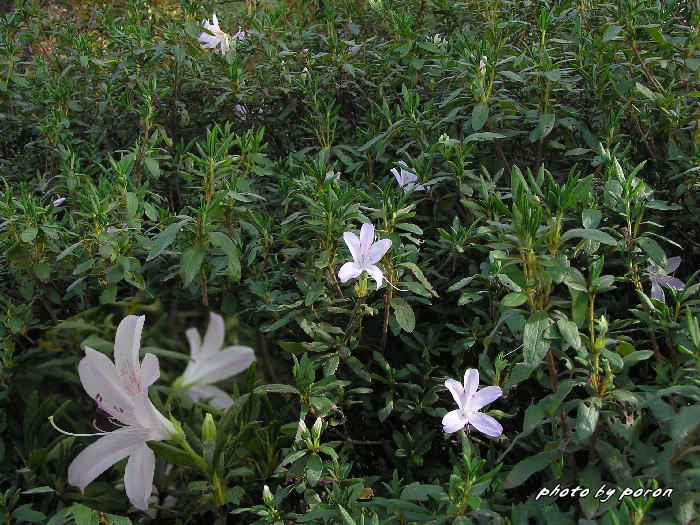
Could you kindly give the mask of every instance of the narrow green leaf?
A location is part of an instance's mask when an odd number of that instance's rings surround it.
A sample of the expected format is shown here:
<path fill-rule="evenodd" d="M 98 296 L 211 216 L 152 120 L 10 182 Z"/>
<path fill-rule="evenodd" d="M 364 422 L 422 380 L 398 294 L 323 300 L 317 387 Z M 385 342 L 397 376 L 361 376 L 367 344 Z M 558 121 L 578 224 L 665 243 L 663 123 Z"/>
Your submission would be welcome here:
<path fill-rule="evenodd" d="M 485 102 L 479 102 L 474 108 L 472 112 L 472 117 L 471 124 L 474 131 L 479 131 L 485 124 L 488 118 L 489 114 L 489 105 Z"/>
<path fill-rule="evenodd" d="M 528 457 L 516 464 L 507 476 L 504 485 L 507 490 L 518 486 L 525 482 L 532 475 L 548 466 L 559 453 L 558 449 L 554 449 L 541 452 L 532 456 Z"/>
<path fill-rule="evenodd" d="M 536 311 L 527 320 L 524 328 L 523 345 L 524 362 L 533 367 L 539 365 L 549 349 L 549 342 L 545 337 L 545 331 L 549 325 L 549 318 L 546 312 L 542 311 Z"/>

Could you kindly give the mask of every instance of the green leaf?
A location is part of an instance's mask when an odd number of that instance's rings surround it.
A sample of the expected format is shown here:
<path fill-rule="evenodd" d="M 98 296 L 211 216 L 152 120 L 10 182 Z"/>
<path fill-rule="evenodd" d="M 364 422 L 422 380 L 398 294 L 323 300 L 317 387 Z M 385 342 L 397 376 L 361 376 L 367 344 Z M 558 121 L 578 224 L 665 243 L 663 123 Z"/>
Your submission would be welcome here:
<path fill-rule="evenodd" d="M 228 259 L 228 263 L 229 277 L 235 282 L 239 281 L 241 277 L 240 251 L 235 244 L 226 234 L 219 232 L 210 232 L 209 237 L 212 244 L 220 248 L 226 255 Z"/>
<path fill-rule="evenodd" d="M 577 350 L 581 347 L 581 338 L 576 323 L 573 322 L 566 319 L 559 319 L 557 322 L 557 326 L 564 340 L 566 341 L 567 345 Z"/>
<path fill-rule="evenodd" d="M 111 304 L 115 302 L 117 291 L 118 288 L 116 284 L 112 284 L 103 290 L 100 296 L 100 304 Z"/>
<path fill-rule="evenodd" d="M 159 441 L 147 441 L 146 443 L 150 449 L 154 451 L 159 456 L 172 463 L 189 468 L 198 469 L 198 466 L 193 457 L 181 449 L 175 447 Z"/>
<path fill-rule="evenodd" d="M 186 221 L 183 221 L 171 224 L 156 237 L 152 245 L 146 260 L 149 261 L 160 255 L 164 250 L 168 246 L 174 241 L 177 234 L 181 228 L 182 228 Z"/>
<path fill-rule="evenodd" d="M 619 25 L 612 25 L 607 28 L 602 37 L 602 43 L 607 43 L 619 34 L 623 27 Z"/>
<path fill-rule="evenodd" d="M 265 384 L 267 385 L 262 385 L 255 388 L 254 393 L 258 394 L 265 393 L 288 393 L 297 394 L 299 393 L 298 389 L 290 385 L 282 384 Z"/>
<path fill-rule="evenodd" d="M 620 451 L 615 447 L 599 439 L 596 442 L 596 450 L 617 483 L 623 483 L 629 480 L 632 476 L 631 470 L 626 460 Z"/>
<path fill-rule="evenodd" d="M 321 458 L 317 453 L 312 453 L 307 460 L 306 466 L 307 470 L 306 476 L 310 486 L 314 486 L 319 482 L 322 471 L 323 465 Z"/>
<path fill-rule="evenodd" d="M 546 312 L 542 311 L 535 311 L 527 320 L 524 328 L 523 345 L 524 362 L 533 367 L 539 365 L 549 349 L 549 342 L 545 337 L 545 332 L 549 325 L 549 318 Z"/>
<path fill-rule="evenodd" d="M 396 302 L 391 306 L 393 306 L 395 318 L 400 327 L 405 331 L 410 333 L 415 329 L 415 315 L 411 306 L 403 302 Z"/>
<path fill-rule="evenodd" d="M 344 525 L 356 525 L 356 523 L 354 519 L 350 516 L 343 506 L 339 505 L 338 506 L 338 510 L 341 516 L 342 521 Z"/>
<path fill-rule="evenodd" d="M 696 405 L 690 406 L 681 407 L 677 414 L 672 421 L 669 435 L 674 441 L 679 442 L 687 437 L 690 432 L 700 425 L 700 405 Z"/>
<path fill-rule="evenodd" d="M 474 131 L 479 131 L 485 124 L 488 118 L 489 114 L 489 105 L 485 102 L 479 102 L 474 108 L 472 112 L 472 117 L 471 124 Z"/>
<path fill-rule="evenodd" d="M 440 485 L 432 484 L 422 484 L 415 482 L 404 487 L 401 493 L 400 499 L 411 501 L 428 501 L 430 497 L 437 499 L 444 495 L 444 490 Z"/>
<path fill-rule="evenodd" d="M 426 278 L 424 274 L 420 268 L 414 263 L 410 262 L 400 264 L 400 266 L 405 267 L 412 271 L 412 272 L 418 280 L 423 286 L 431 294 L 435 297 L 438 297 L 438 295 L 431 284 Z"/>
<path fill-rule="evenodd" d="M 146 158 L 144 161 L 148 170 L 155 179 L 159 178 L 161 173 L 159 165 L 158 160 L 153 158 Z"/>
<path fill-rule="evenodd" d="M 522 304 L 527 301 L 527 294 L 523 292 L 513 292 L 508 294 L 502 298 L 501 302 L 504 306 L 511 307 L 516 307 Z"/>
<path fill-rule="evenodd" d="M 504 486 L 507 490 L 518 486 L 525 482 L 532 475 L 548 466 L 559 453 L 559 450 L 554 449 L 541 452 L 532 456 L 530 456 L 516 464 L 508 474 L 505 481 Z"/>
<path fill-rule="evenodd" d="M 480 132 L 469 135 L 465 140 L 464 143 L 486 141 L 494 139 L 506 138 L 504 137 L 506 136 L 498 133 L 488 132 Z"/>
<path fill-rule="evenodd" d="M 30 242 L 34 240 L 37 235 L 38 231 L 38 228 L 34 227 L 28 227 L 21 233 L 20 237 L 22 241 L 26 242 Z"/>
<path fill-rule="evenodd" d="M 98 516 L 93 510 L 86 506 L 82 505 L 78 503 L 74 503 L 72 507 L 75 525 L 98 525 Z M 150 445 L 150 442 L 146 443 Z"/>
<path fill-rule="evenodd" d="M 573 229 L 566 232 L 562 235 L 561 240 L 564 241 L 574 238 L 582 238 L 587 240 L 594 241 L 604 244 L 615 246 L 617 243 L 613 237 L 606 233 L 595 229 Z"/>
<path fill-rule="evenodd" d="M 637 243 L 655 264 L 663 268 L 667 267 L 667 258 L 663 250 L 660 246 L 654 239 L 647 237 L 641 237 L 637 239 Z"/>
<path fill-rule="evenodd" d="M 203 262 L 206 251 L 203 246 L 190 246 L 182 255 L 180 262 L 180 268 L 182 273 L 184 285 L 187 288 L 199 271 Z"/>
<path fill-rule="evenodd" d="M 602 216 L 601 210 L 593 209 L 586 209 L 582 211 L 582 222 L 585 229 L 593 229 L 597 228 L 600 223 Z"/>
<path fill-rule="evenodd" d="M 593 433 L 597 424 L 599 412 L 595 402 L 591 402 L 581 401 L 578 406 L 576 432 L 581 444 L 586 444 Z M 600 404 L 600 400 L 596 401 Z"/>

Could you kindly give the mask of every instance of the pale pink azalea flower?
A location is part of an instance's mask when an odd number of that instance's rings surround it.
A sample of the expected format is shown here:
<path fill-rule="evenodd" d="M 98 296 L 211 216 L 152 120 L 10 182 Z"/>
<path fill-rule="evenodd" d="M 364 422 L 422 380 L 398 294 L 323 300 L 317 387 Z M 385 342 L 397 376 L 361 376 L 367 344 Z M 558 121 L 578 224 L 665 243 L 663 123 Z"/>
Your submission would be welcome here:
<path fill-rule="evenodd" d="M 223 317 L 212 312 L 210 316 L 210 321 L 203 342 L 197 329 L 192 327 L 185 332 L 189 343 L 191 359 L 182 376 L 178 381 L 189 397 L 194 401 L 198 401 L 202 399 L 210 399 L 209 404 L 215 408 L 226 409 L 234 402 L 228 393 L 212 384 L 225 380 L 246 370 L 255 359 L 254 351 L 251 347 L 235 345 L 222 349 L 225 336 L 225 329 Z"/>
<path fill-rule="evenodd" d="M 158 379 L 160 372 L 157 357 L 149 352 L 139 364 L 140 339 L 145 317 L 129 315 L 118 325 L 114 348 L 114 363 L 105 355 L 89 347 L 85 348 L 86 355 L 79 363 L 78 370 L 81 382 L 85 390 L 97 403 L 98 407 L 108 415 L 109 421 L 121 428 L 109 432 L 101 431 L 95 434 L 66 434 L 80 436 L 98 435 L 102 437 L 79 453 L 68 467 L 68 482 L 84 491 L 86 486 L 113 465 L 128 456 L 124 477 L 124 487 L 130 502 L 141 511 L 147 509 L 152 490 L 155 467 L 155 454 L 147 445 L 147 441 L 161 441 L 169 439 L 176 432 L 171 422 L 156 410 L 148 396 L 148 387 Z"/>
<path fill-rule="evenodd" d="M 53 205 L 54 207 L 58 207 L 62 205 L 66 200 L 66 198 L 62 197 L 59 198 L 53 201 Z"/>
<path fill-rule="evenodd" d="M 242 30 L 240 26 L 237 32 L 231 36 L 231 40 L 242 40 L 246 38 L 246 32 Z"/>
<path fill-rule="evenodd" d="M 240 118 L 242 121 L 246 121 L 250 115 L 250 112 L 247 107 L 244 106 L 240 104 L 236 104 L 233 109 L 238 113 L 239 113 Z M 258 114 L 262 114 L 262 108 L 260 108 L 257 112 Z"/>
<path fill-rule="evenodd" d="M 220 29 L 218 18 L 214 12 L 211 23 L 207 20 L 202 22 L 203 26 L 206 31 L 201 33 L 197 41 L 201 43 L 201 49 L 211 49 L 221 46 L 221 54 L 224 55 L 228 50 L 230 46 L 230 41 L 231 37 Z M 237 35 L 241 32 L 239 31 L 236 35 Z"/>
<path fill-rule="evenodd" d="M 491 437 L 498 437 L 502 434 L 503 428 L 494 418 L 481 412 L 480 409 L 496 400 L 503 395 L 501 388 L 497 386 L 489 386 L 479 390 L 479 372 L 475 369 L 466 369 L 463 384 L 453 379 L 445 380 L 445 386 L 451 393 L 459 408 L 450 412 L 443 417 L 442 423 L 445 433 L 453 433 L 465 427 L 472 426 L 481 432 Z"/>
<path fill-rule="evenodd" d="M 668 258 L 666 267 L 662 268 L 652 263 L 647 268 L 645 273 L 649 278 L 652 284 L 651 291 L 651 295 L 652 299 L 664 302 L 664 297 L 663 287 L 679 291 L 684 289 L 684 284 L 680 279 L 667 275 L 676 271 L 680 265 L 681 261 L 681 257 L 676 257 Z"/>
<path fill-rule="evenodd" d="M 391 169 L 390 171 L 395 177 L 399 185 L 404 191 L 405 193 L 413 190 L 418 191 L 425 190 L 427 186 L 421 185 L 415 185 L 418 179 L 417 175 L 412 172 L 408 171 L 408 168 L 404 162 L 398 162 L 398 169 L 396 168 Z"/>
<path fill-rule="evenodd" d="M 382 284 L 383 274 L 376 264 L 390 248 L 392 243 L 391 239 L 384 239 L 374 242 L 374 228 L 372 224 L 366 223 L 362 225 L 359 238 L 353 232 L 344 232 L 343 238 L 354 260 L 343 265 L 338 273 L 338 277 L 342 283 L 357 277 L 363 272 L 367 272 L 377 283 L 377 290 Z"/>

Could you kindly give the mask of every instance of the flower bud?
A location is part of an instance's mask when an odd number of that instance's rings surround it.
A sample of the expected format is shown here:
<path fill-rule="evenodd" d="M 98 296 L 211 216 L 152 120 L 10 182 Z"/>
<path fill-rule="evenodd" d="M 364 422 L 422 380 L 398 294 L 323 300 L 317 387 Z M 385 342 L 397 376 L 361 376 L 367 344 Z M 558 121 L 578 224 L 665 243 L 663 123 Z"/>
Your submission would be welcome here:
<path fill-rule="evenodd" d="M 202 427 L 202 440 L 216 440 L 216 426 L 213 418 L 211 414 L 207 413 L 204 420 Z"/>
<path fill-rule="evenodd" d="M 602 335 L 606 334 L 608 330 L 608 323 L 604 315 L 601 315 L 601 316 L 598 321 L 598 332 Z"/>
<path fill-rule="evenodd" d="M 311 432 L 313 441 L 315 442 L 319 442 L 322 428 L 322 418 L 318 417 L 313 426 Z"/>
<path fill-rule="evenodd" d="M 264 484 L 263 493 L 263 500 L 265 504 L 269 507 L 271 507 L 272 506 L 274 502 L 274 498 L 268 486 Z"/>
<path fill-rule="evenodd" d="M 183 429 L 181 423 L 172 416 L 169 418 L 173 428 L 170 432 L 171 439 L 176 442 L 181 443 L 185 438 L 185 434 Z"/>
<path fill-rule="evenodd" d="M 300 419 L 299 422 L 298 429 L 298 433 L 300 437 L 305 438 L 309 435 L 309 432 L 307 427 L 303 419 Z"/>

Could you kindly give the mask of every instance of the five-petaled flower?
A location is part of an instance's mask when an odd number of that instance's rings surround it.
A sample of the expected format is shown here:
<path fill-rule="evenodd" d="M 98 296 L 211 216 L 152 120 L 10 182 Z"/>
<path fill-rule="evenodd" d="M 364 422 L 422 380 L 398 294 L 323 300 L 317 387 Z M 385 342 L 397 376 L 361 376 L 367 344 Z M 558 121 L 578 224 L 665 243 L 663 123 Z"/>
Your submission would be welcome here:
<path fill-rule="evenodd" d="M 475 369 L 466 369 L 463 385 L 454 379 L 445 380 L 445 386 L 451 393 L 459 408 L 449 412 L 443 417 L 442 423 L 445 433 L 453 433 L 468 425 L 472 426 L 481 432 L 491 437 L 498 437 L 502 434 L 503 428 L 494 418 L 483 413 L 479 410 L 503 395 L 501 388 L 497 386 L 489 386 L 479 390 L 479 372 Z"/>
<path fill-rule="evenodd" d="M 395 177 L 400 187 L 406 192 L 412 190 L 418 191 L 425 190 L 427 186 L 421 185 L 416 185 L 418 178 L 416 174 L 407 170 L 406 164 L 402 162 L 398 162 L 398 169 L 396 168 L 391 169 L 390 171 Z"/>
<path fill-rule="evenodd" d="M 651 296 L 653 300 L 664 301 L 664 293 L 662 287 L 678 290 L 684 290 L 684 283 L 679 279 L 667 274 L 672 273 L 680 266 L 681 261 L 681 257 L 673 257 L 668 259 L 666 267 L 662 268 L 652 263 L 648 267 L 645 273 L 649 278 L 652 284 L 651 291 Z"/>
<path fill-rule="evenodd" d="M 153 405 L 148 396 L 148 386 L 154 383 L 160 374 L 157 357 L 149 352 L 139 364 L 140 339 L 145 317 L 129 315 L 118 325 L 114 348 L 114 363 L 104 354 L 88 347 L 84 348 L 86 355 L 80 362 L 78 368 L 80 379 L 85 390 L 97 403 L 99 409 L 106 413 L 110 422 L 121 428 L 109 432 L 101 431 L 95 434 L 102 437 L 79 453 L 68 468 L 68 482 L 84 491 L 85 487 L 111 466 L 128 456 L 124 477 L 124 486 L 130 502 L 138 509 L 147 509 L 152 490 L 155 465 L 155 455 L 145 442 L 167 440 L 175 431 L 174 426 Z"/>
<path fill-rule="evenodd" d="M 207 20 L 202 22 L 205 32 L 201 33 L 197 41 L 202 43 L 201 47 L 202 49 L 215 48 L 220 45 L 221 47 L 221 54 L 224 55 L 228 50 L 230 46 L 230 41 L 231 37 L 220 29 L 218 20 L 216 15 L 214 12 L 211 23 Z M 242 38 L 240 30 L 235 37 L 238 38 Z"/>
<path fill-rule="evenodd" d="M 202 342 L 199 332 L 196 328 L 191 328 L 186 331 L 186 336 L 189 342 L 191 359 L 182 376 L 178 381 L 189 397 L 194 401 L 202 399 L 212 399 L 208 402 L 215 408 L 226 409 L 233 403 L 231 396 L 221 389 L 211 385 L 226 379 L 246 370 L 255 359 L 253 348 L 245 346 L 231 346 L 221 350 L 224 343 L 225 329 L 223 317 L 212 312 L 208 328 Z"/>
<path fill-rule="evenodd" d="M 374 242 L 374 228 L 372 224 L 366 223 L 362 225 L 359 239 L 353 232 L 344 232 L 343 238 L 354 260 L 348 262 L 343 265 L 338 273 L 339 280 L 344 283 L 350 279 L 357 278 L 362 272 L 366 272 L 377 282 L 377 290 L 381 286 L 383 275 L 381 271 L 376 264 L 390 248 L 392 243 L 391 239 L 384 239 Z"/>

